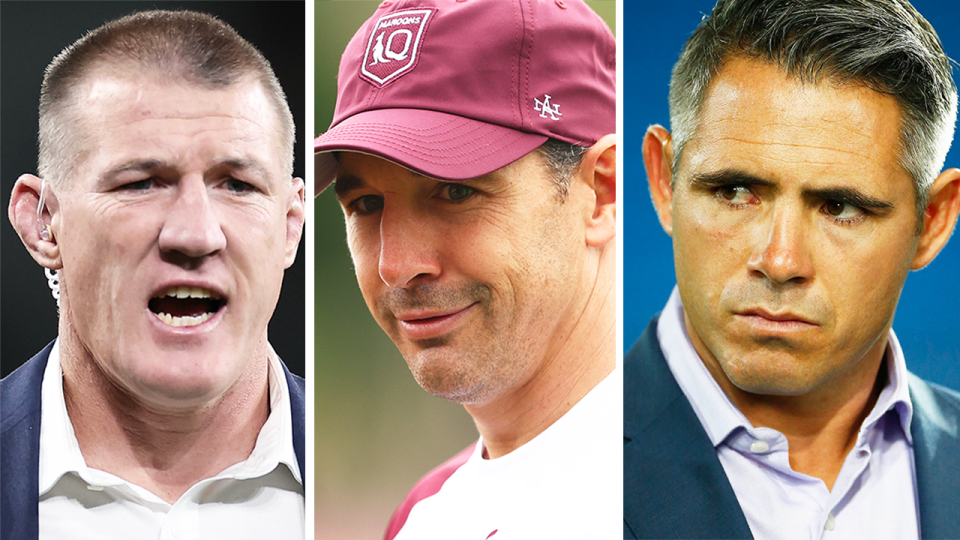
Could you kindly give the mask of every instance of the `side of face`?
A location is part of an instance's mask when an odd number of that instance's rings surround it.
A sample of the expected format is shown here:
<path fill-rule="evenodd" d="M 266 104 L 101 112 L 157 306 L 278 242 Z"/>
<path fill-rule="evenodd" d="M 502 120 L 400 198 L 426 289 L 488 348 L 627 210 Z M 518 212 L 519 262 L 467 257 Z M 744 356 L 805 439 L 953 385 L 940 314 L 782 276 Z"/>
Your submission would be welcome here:
<path fill-rule="evenodd" d="M 897 161 L 899 108 L 894 99 L 855 85 L 802 84 L 773 65 L 754 60 L 730 59 L 715 78 L 705 102 L 700 127 L 683 152 L 668 215 L 671 222 L 678 286 L 684 305 L 688 335 L 709 367 L 717 366 L 736 387 L 753 394 L 800 395 L 859 377 L 874 380 L 901 290 L 917 249 L 912 180 Z"/>
<path fill-rule="evenodd" d="M 287 152 L 279 139 L 277 118 L 261 86 L 251 80 L 213 91 L 149 76 L 107 71 L 87 79 L 77 90 L 78 139 L 82 151 L 70 177 L 56 190 L 57 208 L 51 218 L 61 266 L 61 337 L 65 330 L 76 335 L 80 346 L 112 382 L 132 395 L 159 407 L 191 406 L 218 398 L 251 373 L 265 368 L 266 327 L 277 302 L 284 269 L 293 263 L 303 224 L 302 181 L 284 176 Z"/>
<path fill-rule="evenodd" d="M 419 384 L 430 393 L 464 404 L 480 404 L 521 387 L 534 377 L 561 342 L 568 316 L 583 299 L 584 226 L 571 201 L 562 202 L 536 151 L 493 173 L 467 181 L 452 183 L 421 176 L 386 160 L 364 154 L 345 152 L 340 157 L 335 188 L 345 214 L 348 241 L 361 291 L 372 314 L 399 349 Z"/>

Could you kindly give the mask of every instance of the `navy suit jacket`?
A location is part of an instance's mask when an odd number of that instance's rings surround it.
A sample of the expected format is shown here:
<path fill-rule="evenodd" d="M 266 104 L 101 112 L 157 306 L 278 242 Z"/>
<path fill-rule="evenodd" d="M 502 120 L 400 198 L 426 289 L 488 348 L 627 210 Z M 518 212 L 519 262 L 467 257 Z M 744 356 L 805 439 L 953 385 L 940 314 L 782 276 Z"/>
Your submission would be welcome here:
<path fill-rule="evenodd" d="M 694 411 L 668 368 L 657 339 L 655 317 L 624 360 L 624 537 L 632 539 L 657 538 L 752 538 L 751 531 L 713 446 Z M 960 539 L 960 394 L 940 386 L 925 382 L 911 374 L 908 382 L 914 410 L 911 428 L 913 438 L 921 538 Z"/>
<path fill-rule="evenodd" d="M 39 447 L 41 402 L 41 383 L 53 342 L 30 360 L 0 382 L 0 540 L 32 540 L 38 538 Z M 305 397 L 305 380 L 292 374 L 283 366 L 289 389 L 293 424 L 293 441 L 301 476 L 306 485 L 304 470 Z"/>

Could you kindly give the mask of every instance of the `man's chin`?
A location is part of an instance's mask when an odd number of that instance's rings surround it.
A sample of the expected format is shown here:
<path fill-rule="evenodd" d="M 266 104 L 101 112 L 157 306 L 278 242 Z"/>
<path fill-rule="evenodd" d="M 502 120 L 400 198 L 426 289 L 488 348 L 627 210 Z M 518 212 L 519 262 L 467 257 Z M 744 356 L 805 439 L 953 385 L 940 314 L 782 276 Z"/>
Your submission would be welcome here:
<path fill-rule="evenodd" d="M 733 365 L 721 362 L 721 367 L 728 380 L 736 387 L 744 392 L 759 396 L 780 396 L 785 397 L 805 395 L 814 389 L 816 385 L 811 379 L 811 374 L 802 369 L 798 360 L 792 359 L 778 359 L 774 361 L 769 360 L 761 365 L 751 365 L 749 359 L 746 364 Z"/>
<path fill-rule="evenodd" d="M 747 380 L 743 381 L 730 381 L 741 390 L 749 394 L 756 396 L 783 397 L 792 397 L 805 395 L 810 392 L 812 388 L 804 382 L 784 381 L 773 381 L 765 380 L 761 381 L 753 380 Z"/>
<path fill-rule="evenodd" d="M 449 401 L 461 404 L 477 404 L 490 399 L 489 383 L 482 375 L 478 373 L 473 360 L 451 351 L 449 347 L 436 347 L 420 351 L 407 359 L 408 366 L 417 382 L 425 391 Z"/>

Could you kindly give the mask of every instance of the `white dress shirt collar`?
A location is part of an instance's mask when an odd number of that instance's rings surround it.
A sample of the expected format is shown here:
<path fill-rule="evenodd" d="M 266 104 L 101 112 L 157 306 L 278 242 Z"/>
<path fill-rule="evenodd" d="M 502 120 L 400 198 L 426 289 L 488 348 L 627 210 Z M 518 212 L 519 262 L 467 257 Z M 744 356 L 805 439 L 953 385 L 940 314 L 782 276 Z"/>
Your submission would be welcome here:
<path fill-rule="evenodd" d="M 41 391 L 41 415 L 39 471 L 39 492 L 41 496 L 50 491 L 65 474 L 74 473 L 91 486 L 122 486 L 127 482 L 109 473 L 88 467 L 79 447 L 73 426 L 67 413 L 63 391 L 59 339 L 52 347 L 44 373 Z M 215 478 L 234 479 L 240 480 L 264 476 L 281 464 L 287 467 L 298 483 L 303 484 L 293 444 L 289 389 L 278 357 L 271 347 L 268 365 L 268 378 L 270 406 L 270 413 L 259 434 L 253 450 L 247 459 L 220 472 Z M 141 491 L 138 495 L 159 499 Z"/>
<path fill-rule="evenodd" d="M 670 369 L 701 422 L 712 444 L 717 447 L 737 429 L 742 428 L 754 432 L 762 432 L 768 428 L 755 428 L 723 391 L 701 360 L 687 334 L 683 320 L 683 308 L 678 289 L 674 287 L 669 300 L 660 316 L 657 328 L 657 336 L 664 356 Z M 887 381 L 875 405 L 861 426 L 858 437 L 862 438 L 890 409 L 895 410 L 907 441 L 912 444 L 910 429 L 912 418 L 912 408 L 907 381 L 907 371 L 902 350 L 895 334 L 891 328 L 885 354 L 887 374 Z"/>

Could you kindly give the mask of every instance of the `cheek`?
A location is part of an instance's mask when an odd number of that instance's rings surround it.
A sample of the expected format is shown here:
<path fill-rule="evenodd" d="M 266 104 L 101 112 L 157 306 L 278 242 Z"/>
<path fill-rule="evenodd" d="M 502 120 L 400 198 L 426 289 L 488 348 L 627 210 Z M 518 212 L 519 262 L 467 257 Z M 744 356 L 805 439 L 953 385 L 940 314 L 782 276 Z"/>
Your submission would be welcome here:
<path fill-rule="evenodd" d="M 532 324 L 548 329 L 555 325 L 575 300 L 577 291 L 583 290 L 585 285 L 580 281 L 589 279 L 582 267 L 586 257 L 582 226 L 578 228 L 565 207 L 560 207 L 526 223 L 524 236 L 507 236 L 517 241 L 497 243 L 512 248 L 509 253 L 500 255 L 498 259 L 509 272 L 506 276 L 509 280 L 516 308 L 532 319 Z"/>
<path fill-rule="evenodd" d="M 286 215 L 274 208 L 246 209 L 229 207 L 221 213 L 221 226 L 227 238 L 227 248 L 223 256 L 224 262 L 233 274 L 241 294 L 250 300 L 248 313 L 250 328 L 265 328 L 273 314 L 280 296 L 285 269 L 286 235 Z"/>
<path fill-rule="evenodd" d="M 909 272 L 909 266 L 916 248 L 916 239 L 888 228 L 854 242 L 837 242 L 817 254 L 819 274 L 830 299 L 834 303 L 838 319 L 846 314 L 847 324 L 862 327 L 874 325 L 885 325 L 893 316 L 903 286 Z"/>
<path fill-rule="evenodd" d="M 131 280 L 137 256 L 151 247 L 156 236 L 154 225 L 140 220 L 128 219 L 123 216 L 92 216 L 85 212 L 64 212 L 59 240 L 59 246 L 64 267 L 62 273 L 74 286 L 73 291 L 75 295 L 81 292 L 107 294 L 112 283 L 103 283 L 103 276 L 111 273 L 124 275 Z"/>
<path fill-rule="evenodd" d="M 216 219 L 221 231 L 227 236 L 227 250 L 242 251 L 248 260 L 263 262 L 267 267 L 282 266 L 287 239 L 287 219 L 285 208 L 271 201 L 247 205 L 238 205 L 229 201 L 222 201 L 216 208 Z"/>
<path fill-rule="evenodd" d="M 729 219 L 720 219 L 696 204 L 688 204 L 684 202 L 674 208 L 673 247 L 678 284 L 684 289 L 697 290 L 696 297 L 716 299 L 725 285 L 740 269 L 744 268 L 749 257 L 749 234 L 743 223 L 735 222 Z"/>
<path fill-rule="evenodd" d="M 379 232 L 370 231 L 360 225 L 354 220 L 347 218 L 346 223 L 347 242 L 359 286 L 370 311 L 376 313 L 373 303 L 377 291 L 382 283 L 379 276 L 379 253 L 380 249 Z"/>

